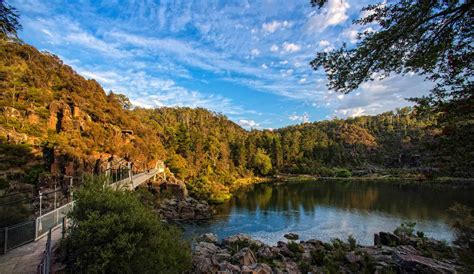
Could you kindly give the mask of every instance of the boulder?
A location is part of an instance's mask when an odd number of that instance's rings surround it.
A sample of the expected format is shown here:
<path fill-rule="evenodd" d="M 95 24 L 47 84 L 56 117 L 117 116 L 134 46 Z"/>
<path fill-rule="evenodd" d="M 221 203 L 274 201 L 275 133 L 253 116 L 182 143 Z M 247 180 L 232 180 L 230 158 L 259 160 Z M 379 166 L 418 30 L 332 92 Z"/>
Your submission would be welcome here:
<path fill-rule="evenodd" d="M 215 254 L 213 258 L 218 262 L 222 262 L 231 260 L 232 257 L 230 253 L 226 251 L 222 250 Z"/>
<path fill-rule="evenodd" d="M 215 234 L 211 233 L 207 233 L 199 236 L 196 240 L 196 242 L 203 242 L 214 243 L 214 244 L 218 243 L 218 236 Z"/>
<path fill-rule="evenodd" d="M 295 274 L 300 273 L 300 271 L 298 265 L 293 261 L 292 261 L 287 260 L 283 262 L 282 265 L 281 269 L 286 273 L 291 274 Z"/>
<path fill-rule="evenodd" d="M 236 234 L 223 239 L 223 245 L 232 248 L 237 248 L 239 249 L 243 247 L 252 247 L 259 248 L 263 246 L 264 245 L 262 241 L 252 239 L 249 235 L 243 234 Z"/>
<path fill-rule="evenodd" d="M 262 263 L 256 263 L 248 266 L 244 266 L 242 267 L 242 271 L 241 273 L 261 274 L 271 274 L 272 272 L 272 271 L 271 267 L 266 264 Z"/>
<path fill-rule="evenodd" d="M 401 244 L 401 238 L 396 235 L 392 233 L 386 232 L 379 232 L 378 234 L 374 234 L 374 245 L 381 246 L 379 245 L 394 246 Z"/>
<path fill-rule="evenodd" d="M 257 261 L 251 249 L 247 247 L 246 247 L 244 248 L 243 248 L 235 254 L 234 253 L 233 259 L 234 259 L 239 262 L 240 265 L 250 265 L 256 263 Z"/>
<path fill-rule="evenodd" d="M 347 252 L 344 257 L 346 261 L 352 264 L 358 263 L 361 259 L 361 257 L 360 256 L 355 254 L 355 252 Z"/>
<path fill-rule="evenodd" d="M 200 242 L 195 246 L 194 253 L 195 254 L 199 256 L 200 255 L 204 255 L 209 257 L 209 258 L 216 253 L 219 249 L 219 247 L 213 243 L 205 242 Z"/>
<path fill-rule="evenodd" d="M 258 249 L 256 254 L 258 258 L 263 258 L 261 259 L 269 260 L 275 257 L 274 251 L 273 253 L 272 250 L 269 246 L 264 245 Z"/>
<path fill-rule="evenodd" d="M 241 268 L 238 266 L 232 264 L 228 262 L 224 262 L 220 264 L 219 265 L 219 272 L 222 273 L 241 273 Z"/>
<path fill-rule="evenodd" d="M 299 239 L 299 235 L 294 233 L 288 233 L 284 235 L 285 238 L 289 240 L 297 240 Z"/>
<path fill-rule="evenodd" d="M 433 259 L 417 255 L 409 254 L 405 255 L 397 253 L 393 256 L 394 261 L 398 263 L 396 264 L 401 268 L 403 273 L 457 273 L 455 266 L 445 263 L 437 261 Z"/>

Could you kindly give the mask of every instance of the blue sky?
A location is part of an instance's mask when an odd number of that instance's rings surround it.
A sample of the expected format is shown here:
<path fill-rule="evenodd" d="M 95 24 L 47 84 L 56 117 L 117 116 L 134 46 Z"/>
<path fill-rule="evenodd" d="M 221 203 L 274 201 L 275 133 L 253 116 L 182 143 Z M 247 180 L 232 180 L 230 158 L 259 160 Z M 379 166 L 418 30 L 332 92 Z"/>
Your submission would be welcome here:
<path fill-rule="evenodd" d="M 128 1 L 110 0 L 106 1 L 94 0 L 61 1 L 57 0 L 12 0 L 8 1 L 19 10 L 23 27 L 20 38 L 42 50 L 54 53 L 86 78 L 95 79 L 106 89 L 127 95 L 135 105 L 145 107 L 176 106 L 202 107 L 225 114 L 231 119 L 246 128 L 275 128 L 304 122 L 369 114 L 375 114 L 410 104 L 404 98 L 426 94 L 431 85 L 416 75 L 399 76 L 394 74 L 385 79 L 363 84 L 359 89 L 348 95 L 337 94 L 327 89 L 323 71 L 313 71 L 309 65 L 316 51 L 334 49 L 344 42 L 354 46 L 356 32 L 377 26 L 354 26 L 351 21 L 362 16 L 360 9 L 371 1 L 333 0 L 321 11 L 311 7 L 309 0 L 211 1 L 170 1 L 132 0 Z"/>

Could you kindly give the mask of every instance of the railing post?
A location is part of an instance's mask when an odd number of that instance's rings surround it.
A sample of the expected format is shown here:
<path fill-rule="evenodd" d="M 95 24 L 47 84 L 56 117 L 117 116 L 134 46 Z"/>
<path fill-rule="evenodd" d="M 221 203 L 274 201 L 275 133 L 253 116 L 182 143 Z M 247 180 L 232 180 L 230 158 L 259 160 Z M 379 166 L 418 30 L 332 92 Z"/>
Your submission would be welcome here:
<path fill-rule="evenodd" d="M 106 173 L 105 174 L 107 178 L 110 176 L 111 166 L 111 162 L 108 162 L 107 165 Z"/>
<path fill-rule="evenodd" d="M 8 246 L 7 244 L 8 240 L 8 227 L 5 227 L 4 230 L 4 254 L 6 254 Z"/>
<path fill-rule="evenodd" d="M 132 167 L 131 162 L 128 162 L 127 165 L 128 170 L 129 174 L 129 180 L 132 181 Z"/>
<path fill-rule="evenodd" d="M 56 209 L 57 205 L 57 191 L 56 193 L 57 189 L 57 182 L 55 179 L 54 192 L 54 209 Z"/>
<path fill-rule="evenodd" d="M 42 194 L 43 193 L 39 192 L 39 201 L 40 199 L 39 204 L 40 202 L 39 208 L 40 206 L 39 211 L 39 216 L 43 215 L 42 214 Z"/>
<path fill-rule="evenodd" d="M 38 222 L 39 218 L 36 218 L 35 221 L 35 242 L 38 237 L 38 226 L 39 228 Z"/>
<path fill-rule="evenodd" d="M 66 231 L 66 217 L 63 217 L 62 222 L 62 239 L 64 239 Z"/>
<path fill-rule="evenodd" d="M 70 180 L 70 188 L 71 202 L 73 201 L 73 178 L 71 175 Z"/>

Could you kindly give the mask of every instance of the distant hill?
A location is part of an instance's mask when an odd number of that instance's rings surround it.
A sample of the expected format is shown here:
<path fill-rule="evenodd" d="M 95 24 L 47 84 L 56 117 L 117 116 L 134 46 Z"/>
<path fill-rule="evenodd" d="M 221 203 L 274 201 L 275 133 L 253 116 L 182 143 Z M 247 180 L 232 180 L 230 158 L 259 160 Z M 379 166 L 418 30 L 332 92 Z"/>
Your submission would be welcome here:
<path fill-rule="evenodd" d="M 366 116 L 344 120 L 334 120 L 302 124 L 271 131 L 246 131 L 222 115 L 200 108 L 195 109 L 187 108 L 130 109 L 130 103 L 124 95 L 105 92 L 95 80 L 87 80 L 61 61 L 57 56 L 39 51 L 30 45 L 0 39 L 0 160 L 0 173 L 9 177 L 1 184 L 4 189 L 11 180 L 35 183 L 39 177 L 52 173 L 76 174 L 84 172 L 93 172 L 99 159 L 106 159 L 112 155 L 133 160 L 137 169 L 149 168 L 159 159 L 164 159 L 172 172 L 178 177 L 185 180 L 193 193 L 201 198 L 216 199 L 227 193 L 237 178 L 253 175 L 265 175 L 277 172 L 306 173 L 324 175 L 333 174 L 335 168 L 346 168 L 356 173 L 361 170 L 373 172 L 381 168 L 394 168 L 444 170 L 425 148 L 439 132 L 431 128 L 435 117 L 422 117 L 413 110 L 407 108 L 374 116 Z"/>

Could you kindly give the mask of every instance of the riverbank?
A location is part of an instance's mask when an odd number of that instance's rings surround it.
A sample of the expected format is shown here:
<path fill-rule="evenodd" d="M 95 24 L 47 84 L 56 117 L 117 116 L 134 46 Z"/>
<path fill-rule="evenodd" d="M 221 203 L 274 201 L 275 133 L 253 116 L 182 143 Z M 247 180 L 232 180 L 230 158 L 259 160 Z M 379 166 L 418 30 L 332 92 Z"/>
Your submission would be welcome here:
<path fill-rule="evenodd" d="M 330 242 L 324 242 L 314 239 L 303 241 L 297 241 L 299 235 L 293 234 L 284 235 L 290 239 L 283 239 L 274 246 L 269 246 L 242 233 L 219 240 L 217 236 L 209 233 L 200 236 L 196 241 L 193 251 L 193 273 L 215 273 L 219 271 L 223 273 L 235 273 L 239 272 L 250 273 L 334 273 L 338 272 L 347 273 L 361 272 L 368 273 L 395 273 L 452 273 L 468 271 L 466 267 L 457 260 L 457 251 L 455 247 L 449 246 L 442 242 L 427 238 L 420 233 L 416 236 L 400 233 L 399 234 L 381 232 L 374 235 L 374 245 L 368 246 L 362 246 L 357 244 L 354 238 L 350 237 L 345 241 L 335 239 Z"/>
<path fill-rule="evenodd" d="M 363 176 L 341 177 L 323 177 L 306 174 L 278 174 L 267 181 L 269 182 L 292 183 L 323 180 L 332 181 L 330 180 L 339 181 L 370 182 L 391 183 L 401 185 L 411 185 L 431 187 L 441 187 L 464 188 L 474 188 L 474 178 L 437 177 L 432 179 L 422 178 L 405 177 L 383 176 Z"/>

